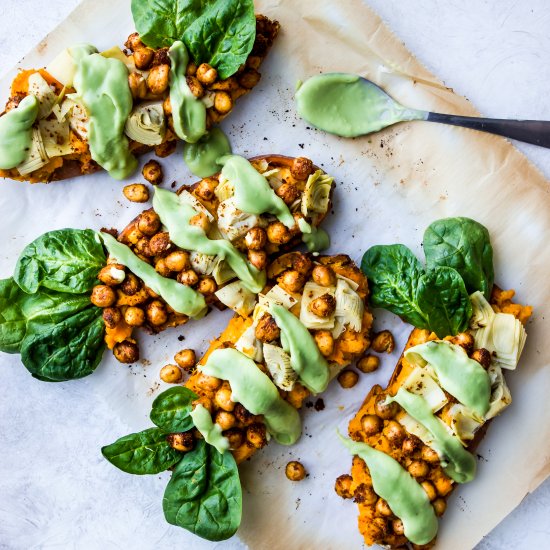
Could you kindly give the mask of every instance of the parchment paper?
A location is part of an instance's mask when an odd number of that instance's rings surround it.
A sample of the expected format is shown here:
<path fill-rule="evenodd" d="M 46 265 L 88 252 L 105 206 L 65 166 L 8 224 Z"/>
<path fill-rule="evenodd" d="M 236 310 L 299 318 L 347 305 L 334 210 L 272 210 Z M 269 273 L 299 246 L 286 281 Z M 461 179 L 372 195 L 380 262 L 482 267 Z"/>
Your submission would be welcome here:
<path fill-rule="evenodd" d="M 262 71 L 262 82 L 250 96 L 243 98 L 225 125 L 237 154 L 250 155 L 273 153 L 309 156 L 337 178 L 334 213 L 328 221 L 333 253 L 347 253 L 359 262 L 364 249 L 374 244 L 403 242 L 421 255 L 422 230 L 436 218 L 456 215 L 471 216 L 489 228 L 496 254 L 496 280 L 501 287 L 517 289 L 519 300 L 536 307 L 522 361 L 516 372 L 506 374 L 515 402 L 491 427 L 480 449 L 479 474 L 474 482 L 458 489 L 451 499 L 439 533 L 438 547 L 452 550 L 471 548 L 550 473 L 550 406 L 546 394 L 550 385 L 548 327 L 550 292 L 547 282 L 550 253 L 545 241 L 550 234 L 549 182 L 511 145 L 503 139 L 460 129 L 422 123 L 404 124 L 369 137 L 346 141 L 312 129 L 296 117 L 292 99 L 295 82 L 322 71 L 356 71 L 381 85 L 404 104 L 428 110 L 476 115 L 474 107 L 445 87 L 421 65 L 361 1 L 278 0 L 257 2 L 258 11 L 281 21 L 282 32 Z M 364 376 L 353 390 L 342 390 L 336 383 L 324 394 L 324 411 L 304 410 L 304 438 L 291 449 L 272 444 L 241 469 L 245 498 L 240 540 L 251 548 L 334 549 L 360 548 L 363 542 L 356 528 L 357 506 L 336 496 L 333 490 L 335 476 L 348 471 L 352 459 L 336 440 L 336 426 L 342 431 L 373 383 L 386 383 L 398 356 L 398 349 L 376 374 Z M 0 198 L 2 234 L 6 236 L 0 276 L 8 277 L 23 246 L 46 230 L 63 227 L 122 227 L 142 208 L 123 200 L 121 183 L 110 180 L 104 173 L 71 181 L 35 186 L 13 182 L 3 182 Z M 182 346 L 205 350 L 207 341 L 221 330 L 230 314 L 215 312 L 202 321 L 153 337 L 141 338 L 142 363 L 131 368 L 123 367 L 107 354 L 97 372 L 86 380 L 53 386 L 25 378 L 17 357 L 0 356 L 0 377 L 15 378 L 23 410 L 27 393 L 39 392 L 88 392 L 105 400 L 113 415 L 127 424 L 128 431 L 147 428 L 151 400 L 164 388 L 158 383 L 158 370 Z M 97 467 L 82 473 L 83 478 L 99 475 L 127 491 L 112 507 L 130 510 L 127 521 L 134 522 L 137 547 L 167 548 L 186 543 L 190 548 L 243 547 L 236 538 L 216 546 L 201 542 L 181 530 L 163 524 L 160 496 L 165 481 L 130 477 L 97 459 Z M 21 62 L 22 67 L 42 66 L 68 44 L 87 41 L 106 49 L 133 30 L 127 1 L 85 0 L 69 18 Z M 190 183 L 191 177 L 178 154 L 162 161 L 168 182 Z M 304 482 L 292 484 L 284 477 L 284 465 L 291 459 L 302 460 L 310 475 Z M 389 315 L 378 314 L 377 327 L 391 327 L 401 347 L 409 329 Z M 104 426 L 105 441 L 90 442 L 88 453 L 124 434 Z M 47 540 L 53 545 L 74 540 L 69 524 L 66 533 L 52 533 Z M 75 506 L 82 512 L 94 507 L 82 492 Z M 100 531 L 89 536 L 99 545 L 114 540 Z M 23 516 L 37 511 L 23 501 L 20 512 Z M 53 454 L 61 467 L 71 459 Z M 116 514 L 105 528 L 116 530 Z M 1 80 L 5 92 L 13 73 Z M 131 489 L 136 500 L 123 501 Z"/>

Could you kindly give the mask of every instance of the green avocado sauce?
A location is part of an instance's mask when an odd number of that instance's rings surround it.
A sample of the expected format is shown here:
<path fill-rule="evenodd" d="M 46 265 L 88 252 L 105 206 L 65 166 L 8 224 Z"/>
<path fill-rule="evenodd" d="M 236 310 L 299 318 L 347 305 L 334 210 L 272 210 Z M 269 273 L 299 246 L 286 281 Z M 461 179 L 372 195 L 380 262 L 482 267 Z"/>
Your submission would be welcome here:
<path fill-rule="evenodd" d="M 366 81 L 357 75 L 345 73 L 326 73 L 309 78 L 299 88 L 295 96 L 298 114 L 305 120 L 320 129 L 344 137 L 354 137 L 378 131 L 397 122 L 405 120 L 421 120 L 426 118 L 426 113 L 406 108 L 397 103 L 374 84 Z"/>
<path fill-rule="evenodd" d="M 310 252 L 320 252 L 329 248 L 330 244 L 330 236 L 325 230 L 316 226 L 313 226 L 307 222 L 303 218 L 299 218 L 298 225 L 302 233 L 302 240 Z"/>
<path fill-rule="evenodd" d="M 108 251 L 119 263 L 127 267 L 133 274 L 142 279 L 146 286 L 161 296 L 174 311 L 193 317 L 201 316 L 206 309 L 206 303 L 203 295 L 186 285 L 180 284 L 175 280 L 163 277 L 149 264 L 140 259 L 132 252 L 130 248 L 106 233 L 98 233 Z"/>
<path fill-rule="evenodd" d="M 213 446 L 222 454 L 229 449 L 230 445 L 228 439 L 222 435 L 222 430 L 220 426 L 212 421 L 211 413 L 202 405 L 198 404 L 193 410 L 190 415 L 196 428 L 203 436 L 205 441 L 209 444 Z"/>
<path fill-rule="evenodd" d="M 434 438 L 433 448 L 449 463 L 444 468 L 445 472 L 457 483 L 466 483 L 474 479 L 477 465 L 475 457 L 464 448 L 458 438 L 453 436 L 446 428 L 443 422 L 434 415 L 430 406 L 424 398 L 410 392 L 404 388 L 400 388 L 395 396 L 388 398 L 387 402 L 396 401 L 411 416 L 424 426 Z"/>
<path fill-rule="evenodd" d="M 204 374 L 226 380 L 230 383 L 232 394 L 232 400 L 241 404 L 254 415 L 263 415 L 268 430 L 278 443 L 285 445 L 292 445 L 298 440 L 301 434 L 301 421 L 297 410 L 281 398 L 278 390 L 269 377 L 260 370 L 254 361 L 235 349 L 227 348 L 214 350 L 209 357 L 205 365 L 199 368 Z"/>
<path fill-rule="evenodd" d="M 31 146 L 32 138 L 32 126 L 36 119 L 39 108 L 39 104 L 35 96 L 29 95 L 22 100 L 17 107 L 0 117 L 0 169 L 13 169 L 24 161 Z"/>
<path fill-rule="evenodd" d="M 294 227 L 295 221 L 292 214 L 287 206 L 281 198 L 277 196 L 265 177 L 258 173 L 249 161 L 241 156 L 233 155 L 226 155 L 217 162 L 223 166 L 221 172 L 223 176 L 233 184 L 235 202 L 238 209 L 246 213 L 258 215 L 266 213 L 274 215 L 288 228 Z"/>
<path fill-rule="evenodd" d="M 137 159 L 130 153 L 128 140 L 124 134 L 125 123 L 132 109 L 133 102 L 128 83 L 128 70 L 122 62 L 116 59 L 108 59 L 97 53 L 86 55 L 89 51 L 84 48 L 80 50 L 76 48 L 71 49 L 71 55 L 78 61 L 74 78 L 74 86 L 89 116 L 89 145 L 92 159 L 109 172 L 110 176 L 116 179 L 124 179 L 133 173 L 137 167 Z"/>
<path fill-rule="evenodd" d="M 317 394 L 322 392 L 327 388 L 330 378 L 330 372 L 328 364 L 316 344 L 314 339 L 307 329 L 295 315 L 279 304 L 271 304 L 268 311 L 274 318 L 281 332 L 281 343 L 283 348 L 290 356 L 291 367 L 298 373 L 301 383 L 313 393 Z"/>
<path fill-rule="evenodd" d="M 193 95 L 187 83 L 186 76 L 186 71 L 189 60 L 189 54 L 183 42 L 175 41 L 168 53 L 171 63 L 169 79 L 170 87 L 170 100 L 172 111 L 174 130 L 179 138 L 189 143 L 196 143 L 206 132 L 206 107 L 204 103 Z"/>
<path fill-rule="evenodd" d="M 185 144 L 183 154 L 185 163 L 194 175 L 203 178 L 211 176 L 215 174 L 219 171 L 219 166 L 217 160 L 221 157 L 228 155 L 232 152 L 230 143 L 227 137 L 220 128 L 213 128 L 195 143 L 189 143 Z"/>
<path fill-rule="evenodd" d="M 181 248 L 223 258 L 246 287 L 252 292 L 257 293 L 261 291 L 265 285 L 266 281 L 265 271 L 260 271 L 250 264 L 242 253 L 237 250 L 230 242 L 223 239 L 209 239 L 202 229 L 189 223 L 191 218 L 198 213 L 191 205 L 181 200 L 177 194 L 160 188 L 155 188 L 155 193 L 153 199 L 153 208 L 160 218 L 163 224 L 167 229 L 173 242 Z"/>
<path fill-rule="evenodd" d="M 470 359 L 462 347 L 445 341 L 431 341 L 426 343 L 412 347 L 405 351 L 405 356 L 408 361 L 421 366 L 430 365 L 434 370 L 441 386 L 461 403 L 475 412 L 482 418 L 490 408 L 491 384 L 489 375 L 477 361 Z"/>
<path fill-rule="evenodd" d="M 371 447 L 365 443 L 352 441 L 340 435 L 341 440 L 350 452 L 364 460 L 368 467 L 375 492 L 386 501 L 392 511 L 403 523 L 405 536 L 413 543 L 420 545 L 427 544 L 436 536 L 438 529 L 438 522 L 433 508 L 422 486 L 392 457 Z"/>

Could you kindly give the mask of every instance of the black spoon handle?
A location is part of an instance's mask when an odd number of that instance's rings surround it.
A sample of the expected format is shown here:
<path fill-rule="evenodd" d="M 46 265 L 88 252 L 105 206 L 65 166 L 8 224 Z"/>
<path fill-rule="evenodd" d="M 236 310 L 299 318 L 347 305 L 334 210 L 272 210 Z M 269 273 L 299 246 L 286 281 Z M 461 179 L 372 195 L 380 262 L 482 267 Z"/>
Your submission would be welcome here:
<path fill-rule="evenodd" d="M 464 127 L 480 131 L 491 133 L 547 148 L 550 148 L 550 121 L 524 120 L 496 119 L 461 116 L 436 113 L 430 112 L 426 120 L 428 121 L 447 124 Z"/>

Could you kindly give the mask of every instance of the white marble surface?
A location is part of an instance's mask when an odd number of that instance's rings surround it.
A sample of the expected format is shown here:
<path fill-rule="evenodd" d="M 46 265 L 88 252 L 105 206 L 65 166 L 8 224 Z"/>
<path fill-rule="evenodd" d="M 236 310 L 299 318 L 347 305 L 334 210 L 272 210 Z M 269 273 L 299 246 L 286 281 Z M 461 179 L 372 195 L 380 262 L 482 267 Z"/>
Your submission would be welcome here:
<path fill-rule="evenodd" d="M 65 548 L 167 548 L 162 529 L 152 536 L 150 522 L 163 522 L 157 506 L 162 490 L 154 476 L 146 480 L 137 495 L 122 477 L 114 476 L 109 466 L 98 467 L 97 441 L 105 441 L 106 428 L 125 434 L 125 427 L 91 392 L 92 378 L 69 385 L 47 386 L 30 379 L 21 368 L 0 373 L 3 390 L 0 402 L 0 548 L 51 548 L 50 540 L 66 540 Z M 410 2 L 395 0 L 368 0 L 408 46 L 430 69 L 458 92 L 465 95 L 487 116 L 550 119 L 548 88 L 550 84 L 550 13 L 546 0 L 417 0 Z M 2 0 L 3 17 L 0 23 L 0 74 L 9 69 L 77 4 L 79 0 Z M 550 480 L 530 496 L 478 546 L 478 550 L 550 548 Z M 550 177 L 550 151 L 520 144 L 521 149 Z M 49 517 L 46 523 L 39 524 L 22 509 L 41 511 L 36 517 Z M 57 456 L 72 456 L 71 464 L 60 466 Z M 116 524 L 116 536 L 109 535 Z"/>

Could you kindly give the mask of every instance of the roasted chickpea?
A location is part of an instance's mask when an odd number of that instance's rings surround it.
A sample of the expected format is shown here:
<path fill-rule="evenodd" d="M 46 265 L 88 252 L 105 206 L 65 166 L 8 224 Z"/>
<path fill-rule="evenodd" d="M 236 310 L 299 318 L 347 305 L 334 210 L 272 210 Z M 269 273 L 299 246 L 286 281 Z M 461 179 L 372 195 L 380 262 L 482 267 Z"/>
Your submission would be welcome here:
<path fill-rule="evenodd" d="M 393 513 L 387 502 L 383 498 L 379 498 L 376 503 L 376 504 L 375 508 L 376 512 L 379 516 L 388 517 L 393 515 Z"/>
<path fill-rule="evenodd" d="M 196 76 L 199 81 L 206 86 L 208 86 L 212 84 L 216 81 L 217 77 L 217 70 L 206 63 L 202 63 L 196 70 Z"/>
<path fill-rule="evenodd" d="M 153 255 L 157 256 L 162 254 L 166 252 L 170 249 L 172 245 L 170 239 L 169 232 L 159 232 L 151 237 L 149 244 L 150 249 Z"/>
<path fill-rule="evenodd" d="M 237 449 L 242 445 L 244 438 L 243 432 L 238 428 L 232 428 L 223 432 L 222 435 L 228 439 L 230 447 L 230 449 Z"/>
<path fill-rule="evenodd" d="M 353 387 L 357 384 L 359 376 L 356 372 L 348 369 L 346 369 L 339 374 L 337 378 L 339 383 L 342 388 L 348 389 Z"/>
<path fill-rule="evenodd" d="M 435 487 L 438 494 L 443 497 L 450 493 L 452 489 L 452 480 L 439 469 L 436 469 L 431 476 L 431 480 Z"/>
<path fill-rule="evenodd" d="M 313 164 L 311 160 L 305 157 L 298 157 L 293 160 L 291 171 L 291 175 L 297 180 L 306 180 L 313 171 Z"/>
<path fill-rule="evenodd" d="M 155 265 L 155 269 L 160 275 L 164 277 L 168 277 L 170 275 L 171 271 L 166 264 L 164 258 L 160 258 L 156 261 Z"/>
<path fill-rule="evenodd" d="M 133 32 L 135 33 L 130 34 L 126 42 L 125 43 L 125 47 L 132 51 L 134 51 L 140 48 L 144 48 L 144 45 L 140 38 L 139 34 L 137 32 Z"/>
<path fill-rule="evenodd" d="M 360 359 L 357 364 L 357 368 L 364 373 L 370 373 L 375 371 L 378 369 L 380 361 L 378 357 L 370 354 L 367 354 Z"/>
<path fill-rule="evenodd" d="M 222 381 L 218 378 L 204 374 L 204 373 L 200 372 L 197 377 L 196 381 L 196 385 L 200 388 L 207 391 L 215 391 L 222 385 Z"/>
<path fill-rule="evenodd" d="M 217 186 L 218 182 L 215 178 L 205 178 L 200 181 L 195 190 L 195 193 L 198 198 L 208 202 L 213 200 L 215 197 L 215 190 Z"/>
<path fill-rule="evenodd" d="M 236 419 L 234 415 L 230 412 L 223 410 L 216 412 L 215 423 L 219 425 L 222 431 L 228 430 L 234 427 L 236 423 Z"/>
<path fill-rule="evenodd" d="M 259 320 L 257 325 L 255 329 L 255 334 L 256 338 L 262 342 L 272 342 L 280 337 L 280 330 L 276 323 L 275 319 L 268 313 L 266 311 Z"/>
<path fill-rule="evenodd" d="M 292 268 L 297 271 L 301 274 L 307 276 L 311 271 L 313 267 L 313 263 L 311 259 L 305 254 L 300 253 L 292 254 Z"/>
<path fill-rule="evenodd" d="M 367 437 L 374 435 L 382 431 L 383 427 L 384 427 L 382 419 L 375 415 L 371 414 L 365 414 L 361 419 L 361 426 L 364 433 Z"/>
<path fill-rule="evenodd" d="M 197 98 L 203 97 L 204 93 L 204 89 L 200 81 L 194 76 L 187 76 L 186 79 L 187 84 L 192 94 Z"/>
<path fill-rule="evenodd" d="M 376 397 L 375 404 L 375 411 L 377 415 L 384 419 L 391 419 L 399 412 L 400 408 L 399 404 L 395 402 L 386 402 L 387 394 L 381 393 Z"/>
<path fill-rule="evenodd" d="M 309 311 L 316 315 L 320 317 L 330 317 L 334 313 L 336 306 L 336 299 L 332 294 L 326 293 L 311 301 L 308 306 Z"/>
<path fill-rule="evenodd" d="M 431 464 L 436 464 L 440 462 L 440 459 L 438 453 L 432 448 L 426 445 L 422 446 L 421 455 L 422 460 L 423 460 Z"/>
<path fill-rule="evenodd" d="M 390 331 L 386 330 L 376 333 L 371 345 L 372 349 L 376 352 L 380 353 L 384 352 L 391 353 L 394 349 L 395 344 L 393 336 Z"/>
<path fill-rule="evenodd" d="M 304 276 L 295 270 L 288 270 L 283 273 L 278 279 L 278 283 L 286 290 L 291 293 L 296 293 L 301 291 L 306 281 Z"/>
<path fill-rule="evenodd" d="M 334 349 L 334 339 L 332 333 L 328 330 L 317 330 L 314 335 L 314 338 L 317 346 L 324 357 L 329 357 L 333 353 Z"/>
<path fill-rule="evenodd" d="M 138 307 L 132 306 L 127 308 L 124 314 L 124 319 L 127 324 L 131 326 L 142 326 L 145 321 L 145 314 L 143 310 Z"/>
<path fill-rule="evenodd" d="M 422 444 L 421 440 L 417 437 L 413 435 L 409 435 L 403 440 L 402 447 L 402 453 L 406 456 L 410 456 L 416 453 L 421 448 Z"/>
<path fill-rule="evenodd" d="M 393 532 L 397 535 L 403 535 L 404 533 L 404 526 L 402 521 L 398 518 L 392 521 L 392 528 Z"/>
<path fill-rule="evenodd" d="M 473 335 L 467 332 L 463 332 L 456 335 L 451 339 L 451 343 L 458 345 L 464 349 L 469 356 L 474 350 L 474 339 Z"/>
<path fill-rule="evenodd" d="M 107 328 L 113 329 L 121 322 L 122 316 L 120 309 L 113 307 L 108 307 L 103 310 L 102 314 L 103 320 Z"/>
<path fill-rule="evenodd" d="M 151 48 L 147 47 L 141 47 L 134 50 L 133 57 L 136 68 L 140 70 L 147 70 L 151 64 L 153 60 L 154 56 L 154 52 Z"/>
<path fill-rule="evenodd" d="M 267 228 L 267 238 L 271 243 L 278 244 L 286 244 L 291 240 L 292 236 L 289 229 L 281 222 L 277 221 L 269 224 Z"/>
<path fill-rule="evenodd" d="M 439 498 L 432 502 L 432 505 L 437 516 L 439 516 L 439 517 L 443 515 L 446 509 L 446 502 L 443 498 Z"/>
<path fill-rule="evenodd" d="M 160 378 L 165 382 L 171 384 L 175 384 L 181 382 L 182 378 L 183 378 L 183 374 L 180 368 L 176 365 L 172 364 L 169 364 L 162 367 L 160 371 Z"/>
<path fill-rule="evenodd" d="M 166 65 L 170 66 L 171 62 L 168 51 L 168 47 L 164 47 L 158 49 L 154 51 L 154 57 L 152 65 L 154 66 L 161 65 Z"/>
<path fill-rule="evenodd" d="M 189 253 L 185 251 L 173 251 L 164 258 L 166 265 L 171 271 L 179 272 L 186 269 L 190 269 L 190 264 Z"/>
<path fill-rule="evenodd" d="M 101 269 L 98 275 L 99 280 L 106 285 L 110 286 L 114 286 L 118 285 L 124 281 L 126 274 L 124 270 L 124 266 L 121 264 L 109 264 Z"/>
<path fill-rule="evenodd" d="M 161 64 L 156 66 L 151 69 L 147 78 L 147 86 L 153 95 L 160 95 L 164 93 L 168 87 L 169 77 L 169 64 Z"/>
<path fill-rule="evenodd" d="M 364 483 L 360 483 L 357 487 L 354 492 L 354 498 L 355 502 L 359 503 L 363 503 L 367 505 L 375 504 L 378 499 L 378 495 L 377 495 L 372 487 Z"/>
<path fill-rule="evenodd" d="M 353 494 L 351 490 L 353 479 L 351 475 L 347 474 L 344 474 L 339 476 L 336 480 L 335 485 L 335 491 L 341 498 L 348 499 L 352 498 Z"/>
<path fill-rule="evenodd" d="M 142 169 L 142 174 L 145 179 L 153 185 L 157 185 L 161 183 L 163 178 L 163 173 L 162 168 L 159 162 L 155 160 L 150 160 L 146 162 Z"/>
<path fill-rule="evenodd" d="M 187 452 L 192 450 L 194 446 L 194 438 L 191 432 L 182 432 L 178 433 L 173 433 L 166 436 L 166 439 L 170 446 L 176 450 L 183 452 Z"/>
<path fill-rule="evenodd" d="M 129 201 L 134 202 L 141 203 L 149 201 L 149 191 L 145 184 L 131 184 L 127 185 L 123 188 L 123 194 Z"/>
<path fill-rule="evenodd" d="M 221 387 L 216 391 L 214 398 L 214 402 L 217 407 L 223 410 L 230 412 L 234 410 L 235 406 L 235 402 L 231 400 L 232 394 L 231 389 L 227 383 L 223 383 Z"/>
<path fill-rule="evenodd" d="M 256 251 L 264 248 L 266 244 L 267 240 L 266 232 L 262 228 L 258 227 L 252 227 L 247 233 L 244 239 L 244 242 L 247 249 Z"/>
<path fill-rule="evenodd" d="M 147 87 L 145 78 L 141 74 L 137 73 L 130 73 L 128 76 L 128 83 L 131 94 L 134 99 L 144 99 L 147 94 Z"/>
<path fill-rule="evenodd" d="M 294 481 L 299 481 L 303 480 L 306 476 L 306 471 L 304 467 L 300 462 L 296 461 L 291 461 L 286 465 L 285 472 L 286 476 L 289 480 Z"/>
<path fill-rule="evenodd" d="M 149 239 L 146 237 L 142 237 L 135 245 L 135 252 L 140 255 L 143 256 L 148 257 L 152 257 L 153 255 L 149 245 Z"/>
<path fill-rule="evenodd" d="M 233 413 L 240 423 L 247 425 L 252 422 L 254 418 L 252 414 L 242 404 L 238 403 L 234 407 Z"/>
<path fill-rule="evenodd" d="M 163 103 L 163 110 L 165 115 L 167 115 L 167 116 L 172 114 L 172 108 L 169 94 L 164 100 Z"/>
<path fill-rule="evenodd" d="M 267 253 L 262 250 L 248 250 L 248 254 L 247 254 L 249 262 L 257 269 L 261 271 L 266 268 L 267 264 Z"/>
<path fill-rule="evenodd" d="M 484 369 L 488 369 L 491 364 L 491 354 L 486 348 L 481 348 L 476 350 L 472 353 L 471 358 L 479 363 Z"/>
<path fill-rule="evenodd" d="M 206 296 L 209 296 L 213 294 L 217 291 L 217 285 L 215 281 L 212 277 L 205 277 L 200 280 L 197 288 L 198 292 Z"/>
<path fill-rule="evenodd" d="M 238 79 L 239 84 L 244 88 L 248 89 L 252 89 L 259 81 L 261 77 L 260 73 L 253 69 L 248 69 L 241 74 Z"/>
<path fill-rule="evenodd" d="M 321 265 L 317 265 L 313 268 L 312 275 L 313 281 L 317 284 L 321 286 L 328 287 L 336 285 L 336 277 L 334 271 L 329 267 Z"/>
<path fill-rule="evenodd" d="M 416 478 L 424 478 L 428 475 L 429 471 L 429 467 L 427 463 L 421 460 L 413 460 L 408 467 L 408 470 L 411 475 Z"/>
<path fill-rule="evenodd" d="M 204 231 L 205 233 L 209 231 L 210 225 L 210 221 L 206 214 L 202 212 L 195 214 L 189 221 L 189 224 L 198 227 Z"/>
<path fill-rule="evenodd" d="M 259 449 L 264 447 L 267 443 L 267 437 L 266 428 L 264 424 L 260 423 L 254 423 L 247 427 L 246 434 L 246 440 L 256 448 Z"/>
<path fill-rule="evenodd" d="M 190 349 L 183 349 L 176 353 L 174 359 L 178 366 L 189 372 L 195 369 L 196 357 L 194 350 Z"/>
<path fill-rule="evenodd" d="M 116 294 L 114 290 L 109 286 L 105 285 L 96 285 L 92 291 L 91 298 L 91 302 L 98 307 L 104 308 L 111 306 L 115 303 L 116 299 Z"/>
<path fill-rule="evenodd" d="M 121 284 L 120 288 L 123 293 L 128 296 L 132 296 L 137 293 L 141 289 L 141 285 L 137 277 L 133 273 L 128 273 L 125 278 L 125 279 Z"/>
<path fill-rule="evenodd" d="M 212 400 L 205 396 L 202 396 L 193 402 L 193 407 L 200 405 L 202 406 L 209 411 L 210 414 L 212 414 L 214 410 L 214 406 Z"/>
<path fill-rule="evenodd" d="M 189 269 L 180 272 L 177 277 L 178 282 L 185 285 L 190 286 L 194 286 L 199 282 L 199 278 L 196 272 L 191 269 Z"/>
<path fill-rule="evenodd" d="M 230 94 L 224 91 L 219 91 L 215 93 L 214 102 L 214 107 L 216 111 L 223 115 L 228 113 L 232 109 L 233 103 Z"/>
<path fill-rule="evenodd" d="M 159 229 L 161 225 L 160 219 L 158 215 L 152 210 L 148 210 L 141 213 L 138 220 L 138 228 L 144 235 L 151 236 L 155 234 Z"/>
<path fill-rule="evenodd" d="M 401 447 L 402 443 L 406 436 L 404 428 L 397 422 L 391 419 L 384 428 L 383 432 L 386 437 L 390 443 L 394 447 Z"/>
<path fill-rule="evenodd" d="M 160 144 L 155 146 L 155 155 L 161 158 L 164 158 L 174 153 L 176 149 L 177 145 L 177 141 L 173 139 L 171 140 L 167 140 Z"/>
<path fill-rule="evenodd" d="M 125 340 L 125 341 L 114 344 L 113 351 L 114 355 L 117 360 L 122 363 L 131 363 L 136 362 L 139 358 L 139 351 L 138 347 L 135 343 Z"/>
<path fill-rule="evenodd" d="M 431 482 L 427 481 L 423 481 L 421 484 L 422 487 L 426 493 L 430 501 L 432 501 L 436 499 L 437 495 L 436 490 L 434 486 Z"/>
<path fill-rule="evenodd" d="M 168 316 L 164 303 L 158 300 L 154 300 L 146 305 L 146 315 L 147 319 L 151 325 L 158 326 L 167 322 Z"/>
<path fill-rule="evenodd" d="M 126 243 L 129 243 L 135 245 L 139 240 L 143 238 L 143 235 L 136 226 L 131 226 L 129 230 L 129 231 L 125 232 L 124 236 Z"/>
<path fill-rule="evenodd" d="M 289 183 L 284 183 L 276 190 L 276 194 L 288 205 L 291 205 L 300 196 L 300 192 L 296 185 Z"/>

